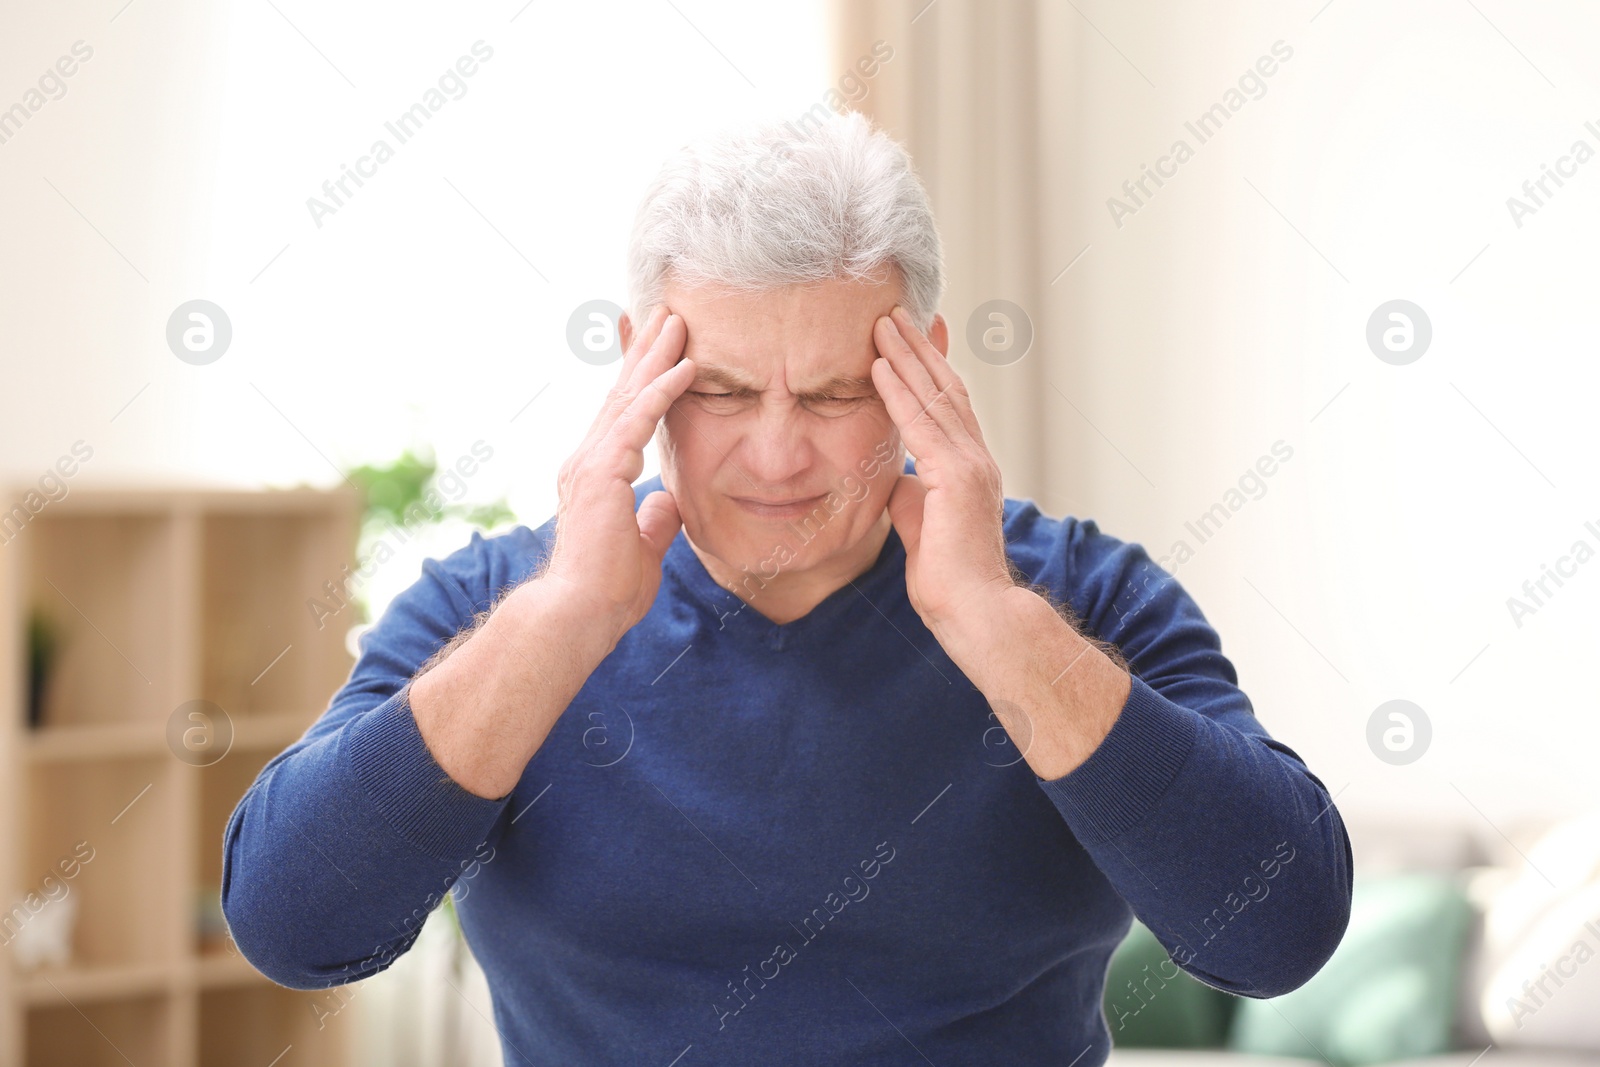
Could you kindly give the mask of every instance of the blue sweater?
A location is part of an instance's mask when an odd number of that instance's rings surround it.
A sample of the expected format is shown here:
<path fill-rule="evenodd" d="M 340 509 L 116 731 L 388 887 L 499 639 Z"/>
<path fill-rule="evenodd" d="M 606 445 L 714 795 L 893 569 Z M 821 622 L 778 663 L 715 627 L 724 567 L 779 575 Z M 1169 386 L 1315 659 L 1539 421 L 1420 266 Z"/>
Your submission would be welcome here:
<path fill-rule="evenodd" d="M 221 900 L 232 935 L 246 959 L 279 984 L 311 991 L 380 972 L 410 947 L 429 911 L 451 892 L 469 945 L 488 976 L 506 1064 L 1101 1064 L 1112 1042 L 1100 1005 L 1110 956 L 1137 914 L 1189 974 L 1240 996 L 1276 996 L 1305 983 L 1330 956 L 1348 923 L 1353 866 L 1346 830 L 1321 781 L 1259 722 L 1201 609 L 1139 546 L 1102 534 L 1092 521 L 1048 518 L 1030 501 L 1006 500 L 1004 526 L 1013 562 L 1128 657 L 1133 688 L 1110 734 L 1082 765 L 1056 781 L 1035 776 L 979 693 L 921 622 L 905 594 L 903 545 L 892 531 L 873 567 L 797 620 L 777 626 L 715 584 L 680 533 L 668 551 L 655 605 L 592 674 L 508 796 L 492 801 L 465 792 L 431 758 L 406 702 L 408 678 L 441 645 L 536 567 L 552 542 L 554 522 L 484 538 L 433 561 L 362 638 L 359 661 L 318 722 L 264 768 L 226 825 Z M 660 479 L 636 486 L 636 506 Z"/>

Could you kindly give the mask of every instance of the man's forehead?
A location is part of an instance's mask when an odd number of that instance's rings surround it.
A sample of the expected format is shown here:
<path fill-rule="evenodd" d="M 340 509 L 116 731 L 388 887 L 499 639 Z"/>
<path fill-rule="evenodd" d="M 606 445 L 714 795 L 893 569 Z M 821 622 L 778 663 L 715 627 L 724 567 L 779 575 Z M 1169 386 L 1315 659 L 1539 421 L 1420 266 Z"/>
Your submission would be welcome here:
<path fill-rule="evenodd" d="M 801 393 L 835 393 L 841 390 L 874 391 L 869 369 L 878 354 L 873 332 L 878 315 L 886 314 L 900 296 L 897 280 L 891 275 L 889 282 L 849 282 L 833 279 L 766 290 L 729 289 L 716 285 L 681 287 L 674 282 L 667 287 L 666 302 L 683 317 L 687 332 L 685 355 L 698 364 L 696 382 L 719 389 L 756 391 L 780 385 Z"/>
<path fill-rule="evenodd" d="M 697 363 L 696 381 L 723 389 L 756 391 L 782 382 L 797 392 L 831 392 L 844 389 L 871 390 L 870 365 L 878 354 L 872 335 L 873 318 L 857 323 L 831 322 L 820 328 L 772 329 L 772 323 L 759 317 L 719 318 L 711 323 L 685 308 L 684 319 L 688 331 L 684 355 Z"/>
<path fill-rule="evenodd" d="M 758 390 L 765 384 L 759 377 L 740 368 L 702 362 L 696 356 L 698 365 L 696 382 L 730 390 Z M 816 375 L 806 375 L 794 385 L 802 391 L 828 392 L 872 390 L 874 386 L 870 376 L 858 376 L 825 371 Z"/>

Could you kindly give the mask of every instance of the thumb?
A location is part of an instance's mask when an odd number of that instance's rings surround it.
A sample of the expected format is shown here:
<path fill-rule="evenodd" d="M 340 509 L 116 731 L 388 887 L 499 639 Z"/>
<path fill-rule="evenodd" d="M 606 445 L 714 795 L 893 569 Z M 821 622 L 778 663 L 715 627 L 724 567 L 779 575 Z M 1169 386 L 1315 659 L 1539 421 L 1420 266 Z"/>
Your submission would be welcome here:
<path fill-rule="evenodd" d="M 923 511 L 927 490 L 918 477 L 911 474 L 901 474 L 892 491 L 887 505 L 892 522 L 905 546 L 908 557 L 914 553 L 920 541 L 920 535 L 923 523 Z"/>
<path fill-rule="evenodd" d="M 675 498 L 664 489 L 649 493 L 638 509 L 637 520 L 642 539 L 646 542 L 655 561 L 659 564 L 682 524 Z"/>

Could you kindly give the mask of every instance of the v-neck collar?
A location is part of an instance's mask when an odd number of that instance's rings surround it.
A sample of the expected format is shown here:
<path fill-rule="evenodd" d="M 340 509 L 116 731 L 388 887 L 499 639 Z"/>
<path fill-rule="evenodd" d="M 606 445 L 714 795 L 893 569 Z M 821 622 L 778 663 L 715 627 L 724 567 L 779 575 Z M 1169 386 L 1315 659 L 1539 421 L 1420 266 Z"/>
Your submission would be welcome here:
<path fill-rule="evenodd" d="M 784 624 L 774 622 L 715 581 L 690 545 L 681 528 L 665 553 L 663 564 L 665 575 L 677 581 L 699 604 L 708 609 L 719 630 L 746 636 L 775 651 L 839 631 L 840 624 L 854 612 L 872 612 L 894 592 L 894 582 L 904 582 L 905 551 L 897 530 L 891 525 L 876 559 L 868 569 L 828 595 L 804 615 Z M 662 487 L 658 476 L 636 486 L 636 505 L 650 492 Z M 912 460 L 907 459 L 905 473 L 913 473 Z"/>

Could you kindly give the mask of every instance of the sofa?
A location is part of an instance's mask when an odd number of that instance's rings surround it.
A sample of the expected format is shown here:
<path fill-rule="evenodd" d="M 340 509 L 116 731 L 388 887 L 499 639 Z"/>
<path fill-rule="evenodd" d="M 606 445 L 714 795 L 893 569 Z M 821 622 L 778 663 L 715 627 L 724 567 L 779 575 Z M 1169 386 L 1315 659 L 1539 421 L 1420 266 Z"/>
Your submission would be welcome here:
<path fill-rule="evenodd" d="M 1350 926 L 1338 950 L 1318 974 L 1289 995 L 1263 1000 L 1232 996 L 1178 972 L 1152 933 L 1136 922 L 1109 965 L 1104 1007 L 1113 1042 L 1111 1067 L 1306 1067 L 1307 1062 L 1347 1067 L 1400 1063 L 1420 1067 L 1600 1067 L 1600 815 L 1596 812 L 1491 825 L 1472 810 L 1459 819 L 1344 814 L 1357 866 Z"/>

